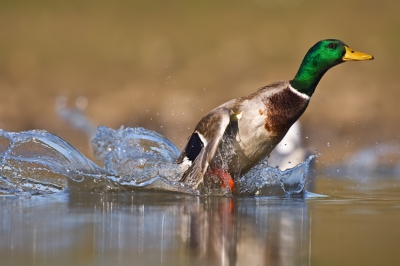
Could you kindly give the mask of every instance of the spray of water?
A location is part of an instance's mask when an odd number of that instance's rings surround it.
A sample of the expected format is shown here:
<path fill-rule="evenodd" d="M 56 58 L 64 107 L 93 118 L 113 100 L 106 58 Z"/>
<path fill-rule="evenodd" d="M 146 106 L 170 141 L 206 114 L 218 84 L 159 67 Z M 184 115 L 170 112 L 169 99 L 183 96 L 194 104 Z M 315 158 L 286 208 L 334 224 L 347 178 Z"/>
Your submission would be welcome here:
<path fill-rule="evenodd" d="M 182 166 L 174 163 L 179 155 L 179 151 L 173 143 L 158 133 L 142 128 L 122 128 L 115 130 L 100 126 L 92 142 L 95 157 L 104 166 L 101 167 L 88 159 L 76 149 L 59 137 L 44 131 L 31 131 L 16 133 L 0 130 L 0 193 L 21 193 L 38 194 L 53 193 L 64 189 L 102 192 L 140 189 L 160 190 L 185 193 L 196 195 L 232 195 L 228 187 L 216 186 L 212 178 L 205 180 L 198 189 L 194 190 L 179 182 L 181 176 L 185 170 Z M 302 163 L 291 169 L 284 171 L 275 168 L 269 167 L 266 160 L 260 163 L 244 176 L 235 178 L 235 194 L 266 196 L 283 196 L 304 195 L 304 186 L 310 163 L 315 156 L 311 155 Z M 224 163 L 229 163 L 229 150 L 226 154 L 216 156 L 224 156 L 227 160 L 220 160 Z"/>

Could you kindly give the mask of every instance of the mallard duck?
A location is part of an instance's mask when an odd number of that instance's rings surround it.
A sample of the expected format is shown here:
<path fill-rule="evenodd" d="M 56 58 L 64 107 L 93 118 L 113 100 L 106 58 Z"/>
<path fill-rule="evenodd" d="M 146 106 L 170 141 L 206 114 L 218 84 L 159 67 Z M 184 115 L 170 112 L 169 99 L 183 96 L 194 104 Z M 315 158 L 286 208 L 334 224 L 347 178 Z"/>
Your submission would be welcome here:
<path fill-rule="evenodd" d="M 269 155 L 276 145 L 280 142 L 294 122 L 301 116 L 306 109 L 313 94 L 321 78 L 330 68 L 347 61 L 373 60 L 373 56 L 350 49 L 346 44 L 339 40 L 333 39 L 326 39 L 318 42 L 310 48 L 303 60 L 297 73 L 293 79 L 280 81 L 270 84 L 259 89 L 250 95 L 231 100 L 215 108 L 199 121 L 190 137 L 177 162 L 188 167 L 182 176 L 181 181 L 193 188 L 197 188 L 204 178 L 210 176 L 218 176 L 222 181 L 222 186 L 229 185 L 232 191 L 234 187 L 234 179 L 243 176 L 254 166 Z"/>

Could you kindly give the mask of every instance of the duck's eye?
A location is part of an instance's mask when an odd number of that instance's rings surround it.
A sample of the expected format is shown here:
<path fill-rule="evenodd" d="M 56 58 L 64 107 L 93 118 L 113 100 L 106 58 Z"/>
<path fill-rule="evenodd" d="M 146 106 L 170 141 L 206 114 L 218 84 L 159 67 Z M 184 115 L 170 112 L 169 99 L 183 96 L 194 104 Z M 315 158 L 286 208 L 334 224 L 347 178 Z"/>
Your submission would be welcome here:
<path fill-rule="evenodd" d="M 336 45 L 333 43 L 329 43 L 328 48 L 334 49 L 335 47 L 336 49 Z"/>

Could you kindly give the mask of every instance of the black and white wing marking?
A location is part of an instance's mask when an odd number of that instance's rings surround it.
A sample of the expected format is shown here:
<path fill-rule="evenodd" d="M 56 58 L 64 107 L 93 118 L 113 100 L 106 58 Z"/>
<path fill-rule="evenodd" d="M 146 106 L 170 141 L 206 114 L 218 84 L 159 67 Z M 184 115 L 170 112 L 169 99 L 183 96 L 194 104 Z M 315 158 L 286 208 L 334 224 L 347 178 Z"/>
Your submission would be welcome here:
<path fill-rule="evenodd" d="M 189 167 L 183 175 L 181 181 L 195 189 L 203 179 L 205 173 L 221 141 L 225 131 L 230 122 L 231 118 L 239 120 L 240 116 L 236 114 L 232 115 L 233 112 L 229 109 L 223 107 L 213 110 L 200 120 L 190 138 L 186 146 L 177 161 L 178 164 L 183 163 L 190 163 Z"/>

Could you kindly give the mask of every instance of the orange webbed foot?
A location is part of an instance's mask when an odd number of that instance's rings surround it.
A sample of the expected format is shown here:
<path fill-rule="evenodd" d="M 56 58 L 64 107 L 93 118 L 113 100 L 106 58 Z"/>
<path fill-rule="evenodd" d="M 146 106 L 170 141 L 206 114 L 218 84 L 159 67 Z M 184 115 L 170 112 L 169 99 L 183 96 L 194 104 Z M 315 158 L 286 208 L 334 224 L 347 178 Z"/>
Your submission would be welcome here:
<path fill-rule="evenodd" d="M 223 169 L 217 168 L 219 169 L 210 169 L 210 174 L 216 176 L 221 180 L 221 184 L 222 188 L 224 188 L 228 185 L 232 193 L 234 190 L 234 182 L 231 176 L 228 172 Z"/>

